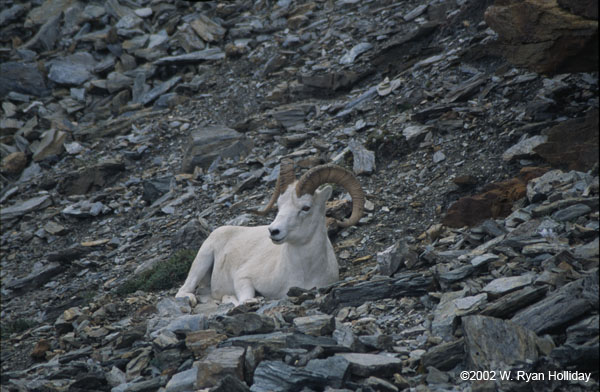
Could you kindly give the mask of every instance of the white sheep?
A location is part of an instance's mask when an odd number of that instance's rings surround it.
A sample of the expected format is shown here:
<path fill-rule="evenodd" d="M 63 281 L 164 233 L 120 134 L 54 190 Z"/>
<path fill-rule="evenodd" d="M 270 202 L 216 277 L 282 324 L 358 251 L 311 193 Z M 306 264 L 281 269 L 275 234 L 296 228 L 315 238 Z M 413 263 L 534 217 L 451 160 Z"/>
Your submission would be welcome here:
<path fill-rule="evenodd" d="M 344 187 L 352 198 L 353 206 L 350 219 L 335 222 L 343 228 L 356 224 L 362 215 L 365 197 L 360 184 L 354 175 L 346 169 L 332 164 L 320 165 L 309 170 L 296 182 L 292 160 L 283 160 L 273 195 L 264 210 L 254 212 L 264 215 L 278 202 L 278 213 L 272 224 L 257 227 L 223 226 L 214 230 L 204 242 L 193 262 L 186 280 L 175 296 L 189 298 L 192 305 L 197 303 L 194 293 L 198 284 L 212 268 L 212 275 L 210 281 L 211 294 L 213 298 L 238 304 L 255 297 L 257 293 L 269 299 L 284 298 L 291 287 L 309 288 L 325 286 L 339 280 L 339 269 L 332 245 L 327 234 L 325 211 L 327 201 L 332 193 L 331 185 L 318 189 L 321 184 L 335 183 Z"/>

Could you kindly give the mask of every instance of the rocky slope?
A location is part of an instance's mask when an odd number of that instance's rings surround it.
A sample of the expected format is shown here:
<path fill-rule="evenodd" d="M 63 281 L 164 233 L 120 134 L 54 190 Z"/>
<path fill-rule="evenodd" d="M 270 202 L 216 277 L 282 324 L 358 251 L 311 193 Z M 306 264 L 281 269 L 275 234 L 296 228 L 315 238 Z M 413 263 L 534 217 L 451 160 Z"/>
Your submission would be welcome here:
<path fill-rule="evenodd" d="M 511 7 L 486 1 L 263 1 L 196 2 L 175 0 L 109 0 L 105 2 L 47 1 L 8 1 L 0 12 L 1 181 L 2 391 L 55 390 L 171 391 L 430 390 L 598 390 L 598 59 L 593 67 L 573 70 L 572 66 L 597 35 L 597 10 L 569 8 L 570 1 L 558 1 L 555 9 L 530 0 L 523 16 L 558 15 L 572 21 L 577 41 L 553 31 L 535 37 L 580 45 L 548 69 L 547 55 L 516 57 L 532 45 L 497 27 Z M 281 301 L 258 300 L 236 307 L 206 299 L 193 310 L 186 302 L 173 300 L 179 281 L 171 289 L 122 293 L 123 283 L 186 249 L 197 249 L 211 229 L 226 223 L 252 225 L 270 222 L 245 212 L 268 201 L 283 157 L 293 158 L 300 172 L 322 162 L 335 162 L 356 172 L 367 194 L 366 214 L 355 228 L 329 231 L 341 266 L 342 281 L 322 290 L 293 290 Z M 330 214 L 345 214 L 350 202 L 331 202 Z M 546 379 L 527 382 L 516 375 L 544 375 Z M 515 67 L 501 55 L 519 46 L 508 59 L 529 69 Z M 553 371 L 568 371 L 566 378 L 548 379 Z M 512 380 L 501 379 L 500 370 L 512 370 Z"/>

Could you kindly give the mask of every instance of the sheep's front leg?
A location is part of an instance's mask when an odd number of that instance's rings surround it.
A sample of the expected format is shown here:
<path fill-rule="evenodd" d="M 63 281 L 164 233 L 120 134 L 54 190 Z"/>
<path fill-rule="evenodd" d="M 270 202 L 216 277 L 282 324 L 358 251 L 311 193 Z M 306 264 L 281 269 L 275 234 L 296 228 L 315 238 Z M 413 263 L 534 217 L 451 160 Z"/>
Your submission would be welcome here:
<path fill-rule="evenodd" d="M 204 277 L 213 264 L 214 257 L 212 252 L 207 245 L 206 241 L 200 249 L 193 262 L 185 282 L 176 294 L 176 298 L 180 298 L 185 297 L 189 298 L 191 306 L 195 306 L 197 304 L 197 300 L 194 294 L 196 288 L 198 284 Z"/>
<path fill-rule="evenodd" d="M 237 299 L 240 304 L 246 301 L 255 297 L 255 289 L 250 279 L 241 279 L 234 282 L 234 288 Z"/>

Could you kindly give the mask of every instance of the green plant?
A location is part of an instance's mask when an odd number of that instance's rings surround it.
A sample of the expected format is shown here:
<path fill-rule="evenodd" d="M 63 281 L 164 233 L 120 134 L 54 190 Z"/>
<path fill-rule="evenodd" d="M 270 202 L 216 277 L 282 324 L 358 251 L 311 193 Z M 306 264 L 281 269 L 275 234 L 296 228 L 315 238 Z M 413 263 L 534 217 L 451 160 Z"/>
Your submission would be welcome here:
<path fill-rule="evenodd" d="M 154 291 L 170 289 L 183 281 L 186 277 L 196 252 L 192 250 L 180 250 L 173 255 L 170 259 L 163 263 L 159 263 L 150 269 L 136 276 L 125 281 L 122 285 L 117 288 L 116 293 L 121 296 L 129 294 L 139 290 L 144 291 Z"/>
<path fill-rule="evenodd" d="M 37 323 L 30 319 L 18 319 L 4 323 L 2 323 L 0 327 L 1 331 L 1 338 L 4 339 L 8 338 L 11 334 L 23 332 L 30 328 L 31 328 L 37 325 Z"/>

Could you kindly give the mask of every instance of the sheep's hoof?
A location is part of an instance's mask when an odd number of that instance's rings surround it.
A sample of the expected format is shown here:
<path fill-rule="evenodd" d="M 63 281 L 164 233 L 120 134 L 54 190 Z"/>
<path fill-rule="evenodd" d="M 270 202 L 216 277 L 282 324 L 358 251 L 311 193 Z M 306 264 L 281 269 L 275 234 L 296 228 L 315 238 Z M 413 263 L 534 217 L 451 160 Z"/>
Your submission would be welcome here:
<path fill-rule="evenodd" d="M 192 293 L 177 293 L 176 298 L 188 298 L 189 302 L 189 303 L 192 308 L 196 306 L 197 302 L 197 300 L 194 294 Z"/>

